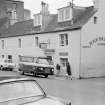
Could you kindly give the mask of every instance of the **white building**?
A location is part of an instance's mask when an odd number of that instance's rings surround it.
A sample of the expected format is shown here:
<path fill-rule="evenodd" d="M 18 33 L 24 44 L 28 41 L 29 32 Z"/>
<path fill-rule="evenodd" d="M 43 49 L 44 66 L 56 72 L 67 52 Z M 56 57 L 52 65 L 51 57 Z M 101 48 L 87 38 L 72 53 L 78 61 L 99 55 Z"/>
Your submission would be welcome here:
<path fill-rule="evenodd" d="M 66 71 L 65 65 L 68 60 L 70 63 L 73 76 L 77 78 L 82 77 L 84 77 L 105 76 L 104 64 L 105 62 L 103 57 L 104 57 L 104 53 L 101 52 L 104 51 L 104 44 L 103 46 L 99 45 L 101 46 L 94 45 L 95 41 L 96 43 L 100 42 L 100 36 L 102 41 L 104 41 L 104 31 L 103 27 L 105 23 L 104 19 L 99 19 L 99 18 L 104 18 L 104 0 L 102 0 L 98 9 L 95 8 L 97 7 L 93 7 L 83 8 L 75 6 L 69 5 L 65 7 L 58 9 L 58 14 L 50 14 L 48 10 L 48 6 L 47 4 L 42 2 L 42 10 L 39 14 L 35 14 L 34 17 L 34 23 L 33 25 L 33 20 L 30 20 L 16 23 L 14 26 L 10 27 L 4 32 L 2 34 L 0 37 L 1 44 L 0 49 L 0 57 L 5 57 L 12 58 L 14 62 L 18 62 L 18 55 L 30 55 L 34 56 L 35 54 L 34 52 L 38 52 L 37 48 L 41 48 L 42 49 L 44 54 L 53 60 L 54 64 L 60 63 L 61 67 L 61 75 L 65 75 Z M 98 16 L 99 21 L 95 24 L 94 23 L 97 19 Z M 94 42 L 92 41 L 95 40 Z M 98 53 L 95 52 L 97 51 Z M 56 74 L 56 69 L 55 72 Z"/>
<path fill-rule="evenodd" d="M 94 11 L 95 13 L 86 24 L 82 27 L 81 34 L 81 46 L 82 44 L 81 53 L 81 76 L 84 77 L 96 77 L 105 76 L 105 28 L 104 30 L 105 24 L 105 8 L 104 3 L 105 5 L 105 0 L 94 0 L 95 6 L 95 11 Z"/>

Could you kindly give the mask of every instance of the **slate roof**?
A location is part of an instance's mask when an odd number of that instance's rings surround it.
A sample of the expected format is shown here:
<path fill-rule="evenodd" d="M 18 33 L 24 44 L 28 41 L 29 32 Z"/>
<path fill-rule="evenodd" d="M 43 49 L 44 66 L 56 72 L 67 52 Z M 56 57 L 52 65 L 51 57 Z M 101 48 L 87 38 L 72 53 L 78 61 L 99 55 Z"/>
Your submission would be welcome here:
<path fill-rule="evenodd" d="M 6 21 L 8 21 L 8 18 L 6 17 L 2 18 L 0 18 L 0 29 L 4 23 L 5 24 Z"/>
<path fill-rule="evenodd" d="M 86 24 L 90 19 L 97 11 L 97 8 L 96 10 L 93 6 L 91 7 L 86 8 L 86 10 L 74 21 L 75 23 L 75 25 L 79 25 L 82 26 Z"/>
<path fill-rule="evenodd" d="M 28 20 L 26 21 L 18 22 L 11 26 L 3 32 L 2 31 L 2 35 L 0 37 L 5 37 L 14 36 L 18 36 L 26 34 L 31 33 L 33 29 L 33 20 Z"/>
<path fill-rule="evenodd" d="M 6 28 L 5 24 L 8 20 L 8 18 L 7 17 L 3 17 L 5 18 L 0 18 L 0 35 Z"/>
<path fill-rule="evenodd" d="M 81 28 L 82 26 L 88 22 L 88 20 L 98 11 L 92 6 L 87 8 L 82 9 L 78 9 L 76 8 L 72 11 L 74 11 L 74 14 L 73 14 L 75 18 L 73 20 L 73 24 L 71 24 L 71 21 L 61 22 L 59 23 L 57 20 L 57 16 L 58 18 L 57 14 L 53 14 L 51 19 L 44 29 L 45 30 L 41 30 L 41 26 L 34 27 L 32 18 L 31 20 L 16 23 L 12 26 L 11 26 L 6 30 L 4 30 L 6 31 L 1 34 L 3 35 L 0 35 L 0 37 L 11 37 L 24 35 L 28 35 L 40 33 L 48 33 L 57 31 L 72 30 Z"/>
<path fill-rule="evenodd" d="M 57 21 L 57 15 L 53 16 L 53 20 L 51 21 L 50 22 L 46 28 L 45 32 L 46 31 L 58 31 L 70 29 L 70 30 L 80 28 L 89 21 L 89 20 L 97 11 L 92 5 L 91 7 L 87 7 L 82 9 L 74 8 L 73 10 L 74 14 L 73 15 L 74 19 L 73 17 L 73 23 L 72 25 L 72 21 L 58 22 Z"/>

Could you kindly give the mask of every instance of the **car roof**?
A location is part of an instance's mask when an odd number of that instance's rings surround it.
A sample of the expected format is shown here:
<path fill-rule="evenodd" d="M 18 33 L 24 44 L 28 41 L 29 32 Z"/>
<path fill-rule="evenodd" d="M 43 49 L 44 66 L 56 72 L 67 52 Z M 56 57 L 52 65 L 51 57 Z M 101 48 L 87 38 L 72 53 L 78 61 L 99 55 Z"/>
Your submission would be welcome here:
<path fill-rule="evenodd" d="M 10 82 L 22 81 L 31 80 L 36 80 L 28 77 L 16 76 L 3 76 L 1 77 L 0 78 L 0 84 Z"/>

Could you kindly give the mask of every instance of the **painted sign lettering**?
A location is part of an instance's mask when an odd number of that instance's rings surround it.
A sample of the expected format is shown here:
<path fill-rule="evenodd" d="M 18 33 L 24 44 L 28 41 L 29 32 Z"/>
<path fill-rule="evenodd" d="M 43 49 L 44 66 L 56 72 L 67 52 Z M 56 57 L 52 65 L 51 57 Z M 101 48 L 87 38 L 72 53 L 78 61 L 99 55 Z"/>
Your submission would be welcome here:
<path fill-rule="evenodd" d="M 105 45 L 105 37 L 98 37 L 89 42 L 89 45 L 90 47 L 97 42 L 99 42 L 99 41 L 101 42 L 96 45 Z"/>

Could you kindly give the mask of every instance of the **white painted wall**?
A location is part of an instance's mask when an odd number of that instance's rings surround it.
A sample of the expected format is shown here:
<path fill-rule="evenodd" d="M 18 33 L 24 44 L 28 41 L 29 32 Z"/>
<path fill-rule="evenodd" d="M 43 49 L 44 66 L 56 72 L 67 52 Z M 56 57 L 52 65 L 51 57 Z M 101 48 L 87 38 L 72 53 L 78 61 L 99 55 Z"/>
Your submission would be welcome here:
<path fill-rule="evenodd" d="M 101 46 L 96 45 L 99 43 L 105 43 L 105 41 L 98 41 L 92 45 L 91 48 L 82 48 L 82 56 L 81 65 L 82 63 L 81 68 L 81 76 L 84 77 L 96 77 L 105 76 L 105 45 Z M 104 29 L 105 25 L 105 8 L 104 3 L 105 5 L 105 0 L 101 0 L 100 2 L 99 0 L 99 7 L 98 11 L 88 22 L 82 29 L 82 46 L 88 46 L 90 41 L 91 41 L 96 38 L 101 37 L 105 37 L 105 27 Z M 96 16 L 98 17 L 98 21 L 97 24 L 94 24 L 94 20 L 93 17 Z"/>
<path fill-rule="evenodd" d="M 4 43 L 5 47 L 3 50 L 0 45 L 0 55 L 6 55 L 4 56 L 11 55 L 13 56 L 13 62 L 17 63 L 19 59 L 18 58 L 19 55 L 36 56 L 40 56 L 38 55 L 43 56 L 45 56 L 43 52 L 43 51 L 38 48 L 35 47 L 35 43 L 34 36 L 33 35 L 29 35 L 29 36 L 16 37 L 12 37 L 0 39 L 0 41 L 3 40 L 4 40 Z M 22 41 L 22 45 L 20 49 L 18 46 L 18 39 L 21 39 Z"/>
<path fill-rule="evenodd" d="M 63 32 L 49 33 L 39 35 L 40 39 L 40 42 L 47 42 L 47 40 L 50 40 L 50 46 L 49 44 L 48 49 L 54 49 L 55 51 L 55 53 L 53 57 L 54 62 L 55 66 L 57 63 L 60 63 L 60 58 L 68 58 L 68 59 L 70 63 L 73 76 L 77 78 L 79 77 L 79 73 L 80 61 L 80 30 L 77 30 L 73 31 L 65 31 Z M 59 38 L 60 40 L 59 35 L 62 34 L 63 34 L 66 33 L 68 34 L 68 39 L 69 41 L 68 46 L 60 46 L 60 42 Z M 59 53 L 61 52 L 67 52 L 68 54 L 68 56 L 60 56 Z M 66 73 L 66 69 L 62 69 L 61 72 L 62 75 L 65 75 Z"/>
<path fill-rule="evenodd" d="M 48 47 L 48 49 L 54 49 L 55 51 L 54 55 L 51 56 L 53 56 L 54 64 L 56 64 L 60 62 L 60 57 L 67 58 L 68 58 L 71 65 L 71 67 L 72 73 L 74 77 L 79 77 L 79 72 L 80 56 L 80 30 L 76 30 L 74 31 L 68 31 L 62 32 L 48 33 L 42 34 L 30 35 L 17 37 L 1 38 L 0 41 L 1 43 L 1 40 L 4 40 L 5 44 L 5 48 L 3 50 L 0 45 L 0 58 L 2 54 L 3 55 L 13 55 L 13 62 L 16 62 L 17 63 L 19 59 L 18 60 L 18 55 L 27 55 L 34 56 L 36 55 L 41 56 L 45 56 L 44 53 L 40 52 L 42 53 L 38 52 L 40 51 L 35 45 L 35 37 L 39 37 L 39 43 L 50 41 L 50 43 Z M 69 45 L 66 47 L 64 47 L 60 46 L 60 42 L 59 37 L 60 34 L 64 34 L 62 33 L 67 33 L 68 35 Z M 68 54 L 68 56 L 60 56 L 59 53 L 61 52 L 67 52 Z M 21 40 L 22 45 L 20 49 L 18 46 L 18 39 L 22 39 Z M 63 75 L 65 75 L 66 71 L 67 70 L 62 70 Z"/>

